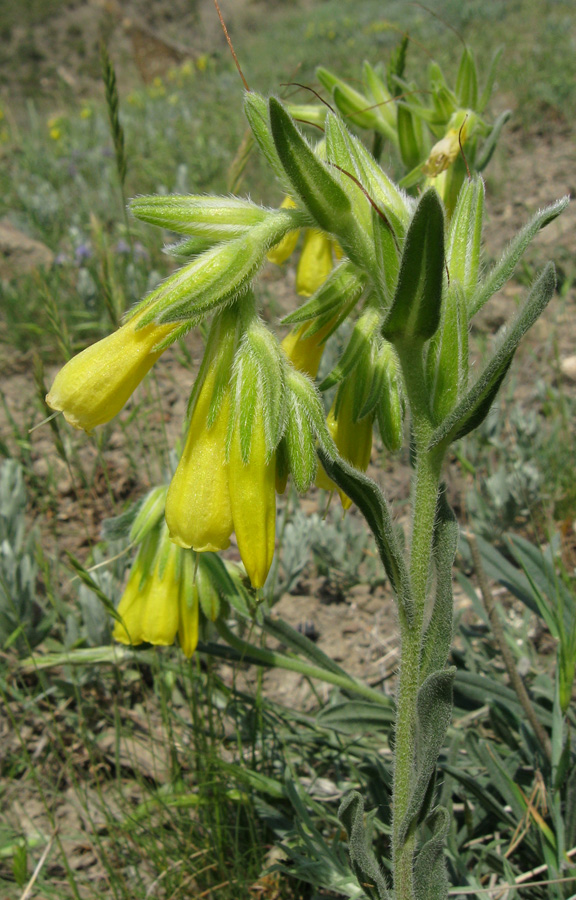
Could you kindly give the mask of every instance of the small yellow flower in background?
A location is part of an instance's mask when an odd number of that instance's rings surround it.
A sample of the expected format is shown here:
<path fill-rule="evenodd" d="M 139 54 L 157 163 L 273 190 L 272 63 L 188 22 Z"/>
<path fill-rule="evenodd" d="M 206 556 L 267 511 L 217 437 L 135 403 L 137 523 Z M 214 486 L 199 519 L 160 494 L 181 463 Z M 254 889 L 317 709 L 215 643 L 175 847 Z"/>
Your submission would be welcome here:
<path fill-rule="evenodd" d="M 225 453 L 228 421 L 229 397 L 224 397 L 218 416 L 210 429 L 206 426 L 214 386 L 215 374 L 213 370 L 208 375 L 200 390 L 191 418 L 184 449 L 169 488 L 166 503 L 166 519 L 172 540 L 181 547 L 194 549 L 199 552 L 223 550 L 229 546 L 233 525 L 228 482 L 228 466 Z"/>
<path fill-rule="evenodd" d="M 193 581 L 194 558 L 191 553 L 181 550 L 168 540 L 167 529 L 163 527 L 152 569 L 147 572 L 143 564 L 144 552 L 140 551 L 134 563 L 124 592 L 117 610 L 120 620 L 115 622 L 113 633 L 114 639 L 127 645 L 137 645 L 144 642 L 164 646 L 173 644 L 177 634 L 183 651 L 189 658 L 193 654 L 198 642 L 198 591 Z"/>
<path fill-rule="evenodd" d="M 348 379 L 342 386 L 339 392 L 340 396 L 334 401 L 326 420 L 328 429 L 334 440 L 340 456 L 361 471 L 366 471 L 371 458 L 373 417 L 369 415 L 360 420 L 355 420 L 356 402 L 353 380 Z M 323 468 L 319 464 L 316 480 L 316 485 L 325 490 L 332 491 L 336 489 L 336 485 L 326 474 Z M 343 508 L 348 510 L 352 501 L 344 492 L 338 489 Z M 339 404 L 336 416 L 336 403 L 339 398 Z"/>
<path fill-rule="evenodd" d="M 196 62 L 196 67 L 199 72 L 203 72 L 206 71 L 208 63 L 208 56 L 204 54 L 197 57 Z"/>
<path fill-rule="evenodd" d="M 5 115 L 3 110 L 0 106 L 0 121 L 2 121 L 4 119 Z"/>
<path fill-rule="evenodd" d="M 194 66 L 191 60 L 187 60 L 180 66 L 179 71 L 182 76 L 189 77 L 194 74 Z"/>
<path fill-rule="evenodd" d="M 263 422 L 258 418 L 253 429 L 249 461 L 244 463 L 240 445 L 239 428 L 233 434 L 229 455 L 229 489 L 234 529 L 241 557 L 253 587 L 258 588 L 263 587 L 271 566 L 275 550 L 276 498 L 276 462 L 275 455 L 268 459 Z"/>
<path fill-rule="evenodd" d="M 163 351 L 155 348 L 179 326 L 180 322 L 163 325 L 150 324 L 138 329 L 137 325 L 146 310 L 130 319 L 115 332 L 87 348 L 71 359 L 58 373 L 46 398 L 46 402 L 51 409 L 62 412 L 66 420 L 76 428 L 91 432 L 95 427 L 111 420 L 122 408 L 138 385 Z"/>
<path fill-rule="evenodd" d="M 52 140 L 57 141 L 61 138 L 62 134 L 62 130 L 56 127 L 52 127 L 54 128 L 51 128 L 49 133 Z"/>
<path fill-rule="evenodd" d="M 85 120 L 91 118 L 93 114 L 93 113 L 92 109 L 88 106 L 83 106 L 80 111 L 80 118 Z"/>

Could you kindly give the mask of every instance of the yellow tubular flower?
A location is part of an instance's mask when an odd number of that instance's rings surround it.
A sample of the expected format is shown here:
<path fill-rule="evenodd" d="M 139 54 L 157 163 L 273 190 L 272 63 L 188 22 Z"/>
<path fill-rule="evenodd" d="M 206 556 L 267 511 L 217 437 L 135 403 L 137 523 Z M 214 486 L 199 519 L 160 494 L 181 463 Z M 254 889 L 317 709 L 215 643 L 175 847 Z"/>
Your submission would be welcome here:
<path fill-rule="evenodd" d="M 218 551 L 228 547 L 233 525 L 228 480 L 228 467 L 225 456 L 229 403 L 229 396 L 225 396 L 215 421 L 210 429 L 207 428 L 207 418 L 213 391 L 215 375 L 213 370 L 207 376 L 201 388 L 192 414 L 185 447 L 167 493 L 165 515 L 171 539 L 181 547 L 192 548 L 197 551 Z"/>
<path fill-rule="evenodd" d="M 335 418 L 335 401 L 327 417 L 327 427 L 335 442 L 340 456 L 361 471 L 366 471 L 371 458 L 372 440 L 372 416 L 370 415 L 358 421 L 354 421 L 353 390 L 346 384 L 343 389 L 344 393 L 338 411 L 338 418 Z M 319 464 L 316 480 L 316 485 L 325 490 L 333 490 L 337 487 L 332 480 L 327 476 L 323 468 Z M 340 498 L 344 509 L 348 509 L 352 502 L 346 494 L 339 489 Z"/>
<path fill-rule="evenodd" d="M 153 570 L 140 586 L 142 571 L 137 559 L 134 565 L 118 608 L 118 613 L 123 622 L 116 621 L 113 633 L 114 638 L 122 643 L 135 645 L 146 642 L 158 645 L 171 645 L 174 641 L 179 625 L 180 614 L 178 600 L 179 592 L 178 563 L 178 550 L 174 547 L 167 547 L 167 555 L 159 553 Z"/>
<path fill-rule="evenodd" d="M 313 378 L 317 375 L 318 370 L 325 345 L 322 341 L 335 324 L 332 318 L 328 323 L 309 337 L 305 336 L 311 325 L 307 321 L 289 333 L 280 345 L 295 368 Z"/>
<path fill-rule="evenodd" d="M 91 432 L 93 428 L 109 421 L 120 411 L 138 385 L 163 351 L 154 349 L 158 344 L 172 333 L 182 323 L 172 323 L 164 325 L 151 324 L 137 330 L 136 326 L 143 312 L 132 318 L 115 332 L 87 348 L 71 359 L 58 373 L 46 398 L 46 402 L 51 409 L 62 412 L 67 421 L 76 428 Z"/>
<path fill-rule="evenodd" d="M 304 243 L 297 270 L 296 283 L 296 292 L 303 296 L 311 296 L 324 282 L 333 268 L 332 251 L 332 241 L 322 232 L 315 229 L 308 229 L 305 234 Z"/>
<path fill-rule="evenodd" d="M 178 603 L 179 614 L 178 637 L 181 649 L 188 658 L 192 656 L 197 646 L 199 633 L 199 589 L 194 576 L 194 554 L 184 552 L 183 556 Z"/>
<path fill-rule="evenodd" d="M 276 464 L 274 454 L 268 462 L 263 424 L 260 418 L 254 425 L 249 462 L 244 464 L 241 451 L 239 429 L 234 430 L 229 455 L 229 486 L 234 528 L 241 557 L 253 587 L 260 588 L 265 583 L 275 551 L 275 530 L 276 516 L 275 483 Z"/>

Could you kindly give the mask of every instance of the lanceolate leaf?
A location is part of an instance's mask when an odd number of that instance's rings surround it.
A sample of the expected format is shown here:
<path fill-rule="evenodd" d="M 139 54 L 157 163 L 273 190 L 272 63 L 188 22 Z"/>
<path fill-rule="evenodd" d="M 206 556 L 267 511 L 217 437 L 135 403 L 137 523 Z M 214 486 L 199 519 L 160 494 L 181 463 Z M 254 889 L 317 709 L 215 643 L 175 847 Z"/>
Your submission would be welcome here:
<path fill-rule="evenodd" d="M 434 530 L 433 561 L 436 579 L 433 608 L 429 624 L 424 635 L 422 647 L 421 678 L 423 682 L 433 672 L 443 669 L 448 657 L 452 640 L 453 612 L 452 566 L 457 547 L 459 530 L 455 516 L 446 499 L 445 490 L 439 496 Z"/>
<path fill-rule="evenodd" d="M 416 858 L 414 870 L 414 883 L 416 900 L 445 900 L 448 896 L 449 885 L 444 854 L 446 837 L 448 833 L 450 824 L 449 814 L 445 808 L 439 806 L 429 817 L 426 823 L 433 833 L 431 838 L 424 845 Z"/>
<path fill-rule="evenodd" d="M 417 707 L 417 723 L 414 782 L 406 814 L 399 830 L 398 845 L 402 844 L 418 822 L 424 804 L 428 797 L 429 785 L 436 771 L 437 761 L 451 717 L 452 709 L 452 695 L 453 683 L 456 670 L 453 668 L 434 672 L 423 683 L 418 692 Z"/>
<path fill-rule="evenodd" d="M 485 304 L 505 283 L 511 276 L 519 260 L 538 231 L 556 218 L 568 205 L 569 197 L 564 197 L 537 213 L 512 240 L 500 260 L 493 268 L 470 301 L 469 314 L 470 318 L 478 312 Z"/>
<path fill-rule="evenodd" d="M 348 834 L 349 842 L 349 851 L 352 867 L 360 884 L 365 890 L 369 891 L 368 896 L 386 900 L 389 896 L 385 878 L 375 858 L 364 824 L 364 802 L 362 796 L 354 790 L 343 801 L 339 808 L 338 815 Z M 372 889 L 368 888 L 369 885 L 374 885 Z"/>
<path fill-rule="evenodd" d="M 397 288 L 389 315 L 384 325 L 383 334 L 390 341 L 423 341 L 432 337 L 438 327 L 440 319 L 444 270 L 444 215 L 440 199 L 435 189 L 430 189 L 422 195 L 407 232 L 400 267 Z"/>
<path fill-rule="evenodd" d="M 269 109 L 271 128 L 277 153 L 294 190 L 321 228 L 330 233 L 338 234 L 340 230 L 348 231 L 354 223 L 349 198 L 339 183 L 328 170 L 324 163 L 319 159 L 301 134 L 288 114 L 275 98 L 269 100 Z"/>
<path fill-rule="evenodd" d="M 497 118 L 494 123 L 486 140 L 482 146 L 478 155 L 475 163 L 477 171 L 482 171 L 488 164 L 492 156 L 497 144 L 503 127 L 511 117 L 512 113 L 510 110 L 504 110 Z"/>
<path fill-rule="evenodd" d="M 321 462 L 327 474 L 346 495 L 358 506 L 374 535 L 380 556 L 391 584 L 397 595 L 401 613 L 410 621 L 413 615 L 413 603 L 408 572 L 394 529 L 388 505 L 379 487 L 368 477 L 340 458 L 331 459 L 323 449 L 319 447 L 318 454 Z"/>
<path fill-rule="evenodd" d="M 511 363 L 517 347 L 522 337 L 540 315 L 552 297 L 555 287 L 555 275 L 554 266 L 549 262 L 535 283 L 523 307 L 510 328 L 504 340 L 476 382 L 456 407 L 439 426 L 433 434 L 429 449 L 440 444 L 447 446 L 475 429 L 483 420 L 489 411 Z"/>

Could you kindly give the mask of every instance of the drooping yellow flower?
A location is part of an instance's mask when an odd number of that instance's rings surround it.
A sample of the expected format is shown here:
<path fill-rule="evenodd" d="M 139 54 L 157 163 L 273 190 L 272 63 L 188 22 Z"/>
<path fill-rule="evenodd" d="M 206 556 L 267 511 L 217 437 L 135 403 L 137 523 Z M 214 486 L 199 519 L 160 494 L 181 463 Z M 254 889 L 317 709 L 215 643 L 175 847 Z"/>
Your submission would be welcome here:
<path fill-rule="evenodd" d="M 281 346 L 295 368 L 312 378 L 316 377 L 325 345 L 322 341 L 334 326 L 333 318 L 321 328 L 310 336 L 306 336 L 312 323 L 306 322 L 291 331 L 282 341 Z"/>
<path fill-rule="evenodd" d="M 229 487 L 234 529 L 241 557 L 253 587 L 259 588 L 264 585 L 273 559 L 275 548 L 276 502 L 275 494 L 276 472 L 276 461 L 274 453 L 268 460 L 263 422 L 261 418 L 256 421 L 253 429 L 249 462 L 244 462 L 241 451 L 239 428 L 233 433 L 229 455 Z"/>
<path fill-rule="evenodd" d="M 162 536 L 152 570 L 145 574 L 140 553 L 135 561 L 117 611 L 121 621 L 115 621 L 113 633 L 114 639 L 127 645 L 137 645 L 146 642 L 156 645 L 168 646 L 173 644 L 177 634 L 184 653 L 190 658 L 196 648 L 198 637 L 198 594 L 190 578 L 183 577 L 183 568 L 193 566 L 192 554 L 186 554 Z"/>
<path fill-rule="evenodd" d="M 328 414 L 326 422 L 328 429 L 334 440 L 340 456 L 361 471 L 366 471 L 371 458 L 373 417 L 369 415 L 360 420 L 356 420 L 355 397 L 352 382 L 348 381 L 344 383 L 337 413 L 335 400 Z M 331 491 L 337 488 L 334 482 L 328 477 L 323 468 L 319 464 L 316 479 L 316 485 L 322 489 Z M 352 501 L 344 492 L 338 489 L 343 508 L 348 510 Z"/>
<path fill-rule="evenodd" d="M 181 547 L 191 548 L 199 552 L 222 550 L 229 546 L 233 523 L 228 482 L 228 466 L 225 452 L 228 421 L 229 399 L 228 394 L 223 398 L 221 407 L 212 427 L 208 428 L 207 420 L 215 381 L 215 371 L 211 370 L 207 376 L 201 388 L 192 414 L 185 446 L 168 491 L 165 515 L 172 540 Z"/>
<path fill-rule="evenodd" d="M 333 268 L 333 258 L 332 251 L 334 242 L 321 231 L 314 229 L 308 229 L 305 234 L 303 247 L 297 269 L 296 280 L 296 292 L 302 296 L 311 296 L 324 282 Z"/>
<path fill-rule="evenodd" d="M 59 371 L 46 398 L 46 402 L 51 409 L 62 412 L 67 421 L 76 428 L 91 432 L 95 427 L 111 420 L 122 408 L 138 385 L 163 351 L 155 347 L 180 326 L 180 322 L 163 325 L 150 324 L 138 329 L 137 324 L 144 313 L 139 313 L 113 333 L 82 351 L 74 357 Z"/>

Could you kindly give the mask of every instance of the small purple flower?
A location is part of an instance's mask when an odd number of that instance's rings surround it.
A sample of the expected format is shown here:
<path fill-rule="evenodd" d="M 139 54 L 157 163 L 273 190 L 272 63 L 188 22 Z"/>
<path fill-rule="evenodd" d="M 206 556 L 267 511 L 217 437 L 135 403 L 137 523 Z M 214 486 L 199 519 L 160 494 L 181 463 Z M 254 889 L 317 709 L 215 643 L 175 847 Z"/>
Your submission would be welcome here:
<path fill-rule="evenodd" d="M 147 259 L 149 255 L 148 252 L 141 242 L 137 241 L 134 245 L 134 255 L 135 259 Z"/>
<path fill-rule="evenodd" d="M 75 259 L 78 264 L 80 264 L 92 257 L 92 251 L 91 247 L 87 244 L 80 244 L 76 247 L 75 254 Z"/>
<path fill-rule="evenodd" d="M 128 254 L 130 251 L 130 246 L 124 239 L 119 239 L 115 247 L 115 252 L 118 254 Z"/>

